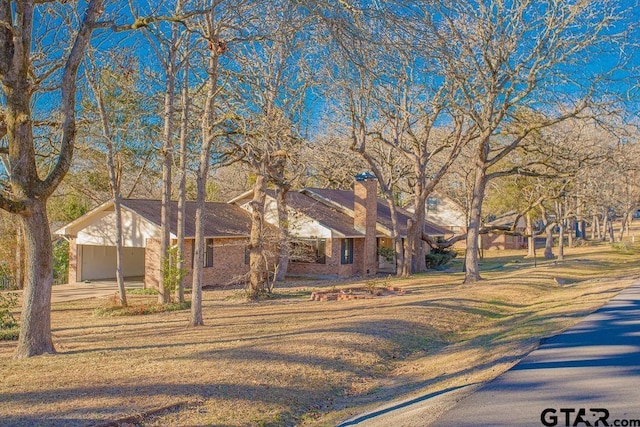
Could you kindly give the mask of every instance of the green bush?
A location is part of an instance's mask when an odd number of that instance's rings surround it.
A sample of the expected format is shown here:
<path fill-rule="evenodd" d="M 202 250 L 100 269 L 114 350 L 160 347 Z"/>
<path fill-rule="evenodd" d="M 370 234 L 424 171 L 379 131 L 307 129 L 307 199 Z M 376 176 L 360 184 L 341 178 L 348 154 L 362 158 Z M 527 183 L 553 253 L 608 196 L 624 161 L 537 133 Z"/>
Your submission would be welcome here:
<path fill-rule="evenodd" d="M 0 329 L 0 341 L 11 341 L 18 340 L 20 331 L 19 327 L 13 327 L 15 328 L 7 329 Z"/>
<path fill-rule="evenodd" d="M 17 305 L 18 299 L 18 295 L 13 292 L 8 293 L 0 293 L 0 329 L 11 329 L 16 327 L 17 323 L 10 310 Z"/>
<path fill-rule="evenodd" d="M 432 249 L 430 253 L 426 254 L 425 257 L 426 265 L 428 269 L 436 269 L 446 265 L 454 258 L 455 258 L 457 254 L 454 250 L 445 249 L 441 249 Z"/>
<path fill-rule="evenodd" d="M 16 321 L 10 310 L 17 305 L 18 299 L 17 293 L 0 293 L 0 341 L 5 340 L 17 340 L 19 335 L 20 330 Z"/>
<path fill-rule="evenodd" d="M 54 284 L 60 284 L 67 283 L 68 279 L 69 250 L 69 242 L 65 240 L 59 240 L 53 244 L 53 270 Z"/>
<path fill-rule="evenodd" d="M 393 262 L 395 258 L 396 254 L 396 252 L 393 248 L 383 247 L 379 247 L 377 250 L 377 254 L 382 257 L 388 262 Z"/>
<path fill-rule="evenodd" d="M 127 288 L 126 293 L 130 295 L 157 295 L 158 293 L 157 289 L 151 288 L 146 288 L 144 289 L 128 289 Z"/>

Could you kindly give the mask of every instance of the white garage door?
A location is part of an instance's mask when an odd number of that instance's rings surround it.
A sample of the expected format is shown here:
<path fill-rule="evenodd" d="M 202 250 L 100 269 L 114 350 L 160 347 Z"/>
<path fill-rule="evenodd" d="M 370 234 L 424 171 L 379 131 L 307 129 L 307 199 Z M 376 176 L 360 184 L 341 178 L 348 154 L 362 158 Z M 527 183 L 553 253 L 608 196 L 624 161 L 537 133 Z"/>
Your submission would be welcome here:
<path fill-rule="evenodd" d="M 104 280 L 115 279 L 116 261 L 116 248 L 112 246 L 102 246 L 80 245 L 79 249 L 81 260 L 80 280 Z M 125 277 L 133 277 L 144 276 L 144 264 L 145 252 L 144 248 L 135 248 L 127 247 L 123 249 L 123 272 Z"/>

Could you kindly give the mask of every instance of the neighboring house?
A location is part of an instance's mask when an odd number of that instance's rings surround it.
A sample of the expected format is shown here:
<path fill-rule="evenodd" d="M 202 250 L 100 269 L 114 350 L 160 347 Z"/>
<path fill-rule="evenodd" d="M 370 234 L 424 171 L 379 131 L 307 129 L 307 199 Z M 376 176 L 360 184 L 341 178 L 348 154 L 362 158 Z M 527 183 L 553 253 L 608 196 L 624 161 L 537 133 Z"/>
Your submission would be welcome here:
<path fill-rule="evenodd" d="M 452 199 L 437 192 L 432 192 L 426 200 L 425 209 L 425 220 L 447 230 L 445 240 L 457 235 L 465 234 L 467 230 L 467 224 L 465 210 L 456 202 Z M 466 246 L 465 240 L 460 240 L 453 245 L 454 248 L 464 249 Z M 414 208 L 409 206 L 408 211 L 413 212 Z"/>
<path fill-rule="evenodd" d="M 115 240 L 115 218 L 113 202 L 109 201 L 54 232 L 69 240 L 69 283 L 97 280 L 110 280 L 115 278 L 116 255 Z M 204 265 L 204 284 L 209 285 L 222 285 L 232 282 L 249 271 L 245 255 L 252 220 L 246 211 L 236 206 L 225 203 L 205 203 L 205 229 L 206 247 Z M 145 286 L 158 288 L 161 273 L 160 248 L 160 229 L 161 202 L 157 200 L 122 199 L 123 236 L 124 240 L 123 273 L 126 278 L 144 278 Z M 186 208 L 185 239 L 185 263 L 188 271 L 183 283 L 190 284 L 192 279 L 191 271 L 193 246 L 195 233 L 195 202 L 188 202 Z M 175 244 L 177 217 L 177 203 L 172 201 L 171 238 Z"/>
<path fill-rule="evenodd" d="M 523 217 L 519 216 L 515 213 L 508 213 L 492 220 L 484 224 L 485 227 L 499 227 L 504 230 L 512 229 L 517 217 L 517 223 L 514 231 L 521 235 L 513 235 L 498 231 L 485 234 L 481 236 L 481 249 L 489 250 L 496 249 L 500 250 L 509 249 L 523 249 L 526 245 L 526 239 L 522 236 L 526 229 L 526 222 Z"/>
<path fill-rule="evenodd" d="M 342 277 L 374 275 L 378 272 L 395 273 L 395 260 L 389 261 L 378 255 L 378 248 L 391 248 L 391 216 L 387 202 L 377 197 L 377 181 L 365 175 L 355 182 L 353 191 L 318 189 L 307 189 L 287 194 L 289 216 L 288 221 L 291 237 L 288 274 L 294 276 L 319 276 Z M 207 203 L 205 218 L 206 248 L 204 266 L 204 285 L 223 285 L 236 281 L 248 272 L 247 246 L 251 228 L 250 203 L 253 191 L 249 191 L 226 203 Z M 69 283 L 114 279 L 116 262 L 115 239 L 115 219 L 113 201 L 108 201 L 55 232 L 70 241 L 69 258 Z M 126 278 L 143 278 L 147 287 L 159 287 L 161 271 L 160 244 L 161 201 L 124 199 L 122 203 L 124 244 L 123 271 Z M 195 228 L 195 202 L 187 204 L 185 239 L 186 286 L 191 283 L 192 257 Z M 275 192 L 269 189 L 265 209 L 265 221 L 274 226 L 278 226 Z M 424 232 L 434 238 L 443 237 L 448 230 L 430 223 L 425 223 Z M 401 237 L 405 237 L 410 214 L 400 209 L 398 217 Z M 176 240 L 176 203 L 172 201 L 170 230 L 172 242 Z M 267 240 L 276 238 L 275 227 L 268 227 Z"/>
<path fill-rule="evenodd" d="M 465 234 L 467 230 L 467 223 L 464 209 L 452 199 L 437 192 L 432 192 L 426 201 L 425 212 L 425 219 L 440 226 L 445 228 L 451 232 L 445 237 L 449 238 L 455 235 Z M 503 232 L 497 231 L 492 231 L 481 236 L 480 245 L 482 250 L 491 250 L 518 249 L 523 248 L 525 244 L 525 240 L 522 236 L 514 235 L 508 235 Z M 484 224 L 484 226 L 489 227 L 511 228 L 516 217 L 516 213 L 509 213 Z M 526 226 L 525 222 L 523 218 L 519 218 L 515 231 L 519 233 L 524 233 Z M 466 248 L 466 244 L 465 239 L 457 242 L 452 247 L 462 249 Z"/>
<path fill-rule="evenodd" d="M 465 209 L 452 199 L 437 192 L 432 192 L 426 200 L 425 215 L 426 220 L 445 228 L 450 231 L 450 234 L 457 235 L 466 233 L 467 223 Z"/>

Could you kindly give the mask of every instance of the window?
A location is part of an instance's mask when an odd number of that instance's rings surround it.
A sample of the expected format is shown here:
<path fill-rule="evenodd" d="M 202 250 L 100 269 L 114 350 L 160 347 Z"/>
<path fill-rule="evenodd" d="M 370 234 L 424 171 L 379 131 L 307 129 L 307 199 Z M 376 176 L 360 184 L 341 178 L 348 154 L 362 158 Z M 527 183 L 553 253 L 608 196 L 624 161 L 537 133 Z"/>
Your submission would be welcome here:
<path fill-rule="evenodd" d="M 245 265 L 249 265 L 250 263 L 250 250 L 248 246 L 245 246 L 244 257 L 244 263 Z"/>
<path fill-rule="evenodd" d="M 319 239 L 298 239 L 290 243 L 290 260 L 293 262 L 326 264 L 326 239 Z"/>
<path fill-rule="evenodd" d="M 203 263 L 203 267 L 213 267 L 213 245 L 214 239 L 208 237 L 205 241 L 205 249 Z M 193 268 L 195 257 L 196 256 L 195 251 L 195 238 L 192 242 L 192 260 L 191 267 Z"/>
<path fill-rule="evenodd" d="M 204 260 L 203 265 L 205 267 L 213 267 L 213 239 L 206 239 L 205 244 Z"/>
<path fill-rule="evenodd" d="M 341 264 L 345 265 L 346 264 L 353 264 L 353 238 L 346 238 L 341 240 Z"/>
<path fill-rule="evenodd" d="M 429 197 L 428 199 L 427 197 L 427 212 L 436 212 L 438 203 L 437 198 L 433 197 Z"/>

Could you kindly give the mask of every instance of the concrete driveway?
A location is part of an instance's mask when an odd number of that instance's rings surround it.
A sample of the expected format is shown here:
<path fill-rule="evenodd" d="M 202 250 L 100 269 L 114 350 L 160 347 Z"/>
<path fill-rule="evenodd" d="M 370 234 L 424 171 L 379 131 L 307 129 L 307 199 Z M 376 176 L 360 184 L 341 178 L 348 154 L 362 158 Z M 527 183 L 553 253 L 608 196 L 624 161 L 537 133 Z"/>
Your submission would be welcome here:
<path fill-rule="evenodd" d="M 577 325 L 561 334 L 546 340 L 539 347 L 511 369 L 475 391 L 461 389 L 394 404 L 344 422 L 342 426 L 460 426 L 640 426 L 640 280 L 619 294 L 599 310 L 588 316 Z M 434 414 L 442 414 L 435 421 Z"/>
<path fill-rule="evenodd" d="M 118 287 L 116 281 L 93 281 L 89 283 L 83 283 L 56 285 L 52 287 L 52 303 L 64 302 L 90 298 L 97 298 L 110 296 L 118 292 Z M 125 284 L 126 288 L 142 288 L 143 284 L 142 280 L 135 280 L 129 281 L 125 280 Z"/>

